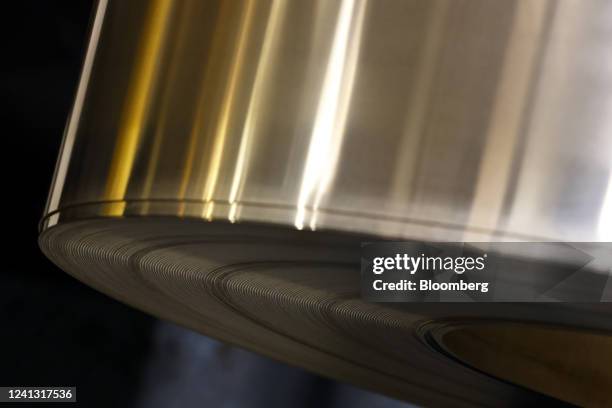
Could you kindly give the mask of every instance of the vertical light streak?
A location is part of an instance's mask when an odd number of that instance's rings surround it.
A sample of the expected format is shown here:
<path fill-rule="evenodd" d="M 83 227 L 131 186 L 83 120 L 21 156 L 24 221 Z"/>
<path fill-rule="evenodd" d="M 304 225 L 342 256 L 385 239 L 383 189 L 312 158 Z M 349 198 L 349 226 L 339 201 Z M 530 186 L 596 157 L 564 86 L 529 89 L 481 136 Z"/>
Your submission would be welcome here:
<path fill-rule="evenodd" d="M 308 201 L 314 200 L 310 227 L 315 230 L 316 224 L 316 212 L 321 200 L 329 185 L 334 175 L 337 164 L 338 155 L 345 129 L 349 103 L 352 93 L 366 1 L 362 0 L 343 0 L 340 9 L 325 78 L 322 90 L 308 152 L 302 181 L 298 198 L 297 211 L 294 223 L 297 229 L 303 229 Z M 352 25 L 355 29 L 351 37 L 351 29 Z"/>
<path fill-rule="evenodd" d="M 248 0 L 246 8 L 242 14 L 240 24 L 241 29 L 239 33 L 237 47 L 231 64 L 228 82 L 221 107 L 220 117 L 216 128 L 213 148 L 204 188 L 203 198 L 205 205 L 203 214 L 206 219 L 212 220 L 212 200 L 218 179 L 220 167 L 228 131 L 232 108 L 234 105 L 239 77 L 244 64 L 248 39 L 251 29 L 254 11 L 254 0 Z"/>
<path fill-rule="evenodd" d="M 599 238 L 603 241 L 612 242 L 612 169 L 611 167 L 608 182 L 607 189 L 603 204 L 601 208 L 600 213 L 598 225 L 598 230 Z"/>
<path fill-rule="evenodd" d="M 550 12 L 547 13 L 545 46 L 538 53 L 537 79 L 534 83 L 529 98 L 530 107 L 529 119 L 524 129 L 524 146 L 521 147 L 522 155 L 516 158 L 517 169 L 512 176 L 513 189 L 512 196 L 504 198 L 504 206 L 508 211 L 504 220 L 503 229 L 509 231 L 537 231 L 539 236 L 554 236 L 559 233 L 555 211 L 541 212 L 542 203 L 549 202 L 551 196 L 563 195 L 562 186 L 564 181 L 558 178 L 561 163 L 557 155 L 560 151 L 555 146 L 568 135 L 561 116 L 574 111 L 568 104 L 568 98 L 573 96 L 572 87 L 559 85 L 572 83 L 577 77 L 575 50 L 580 48 L 582 33 L 587 20 L 581 16 L 585 9 L 580 2 L 564 1 L 551 3 Z M 570 233 L 575 237 L 581 228 L 576 228 Z M 524 2 L 534 6 L 538 2 Z"/>
<path fill-rule="evenodd" d="M 175 81 L 178 77 L 180 63 L 179 62 L 181 49 L 188 33 L 189 24 L 185 22 L 189 20 L 190 13 L 192 13 L 192 2 L 188 1 L 182 4 L 183 9 L 180 14 L 179 20 L 179 26 L 175 42 L 178 52 L 172 56 L 163 93 L 161 96 L 161 104 L 158 123 L 156 124 L 154 137 L 151 148 L 150 158 L 148 162 L 141 196 L 144 200 L 150 198 L 150 194 L 152 189 L 157 167 L 159 160 L 163 138 L 166 133 L 166 127 L 168 116 L 168 111 L 171 105 L 171 95 Z M 143 201 L 142 213 L 147 215 L 149 208 L 149 201 Z"/>
<path fill-rule="evenodd" d="M 100 0 L 96 12 L 92 27 L 91 36 L 87 49 L 86 55 L 74 103 L 62 145 L 61 154 L 57 164 L 54 180 L 54 186 L 50 193 L 47 206 L 45 213 L 49 213 L 58 209 L 68 168 L 84 102 L 96 52 L 108 2 L 107 0 Z M 54 225 L 57 221 L 58 215 L 54 213 L 49 220 L 49 226 Z"/>
<path fill-rule="evenodd" d="M 612 142 L 608 142 L 608 148 L 603 150 L 604 154 L 603 162 L 608 161 L 608 183 L 606 191 L 599 215 L 598 226 L 598 236 L 601 241 L 612 242 Z M 606 99 L 606 104 L 605 115 L 603 115 L 603 122 L 600 126 L 602 133 L 602 140 L 610 140 L 609 137 L 612 132 L 612 92 L 608 91 Z M 610 78 L 612 71 L 612 56 L 609 52 L 606 57 L 605 66 L 606 77 Z M 610 80 L 605 82 L 609 84 Z"/>
<path fill-rule="evenodd" d="M 544 27 L 548 1 L 539 2 L 518 2 L 514 18 L 514 23 L 505 57 L 486 138 L 487 143 L 481 160 L 475 192 L 468 225 L 484 228 L 495 229 L 499 220 L 505 194 L 510 178 L 516 143 L 520 133 L 524 104 L 527 99 L 532 72 L 537 59 L 539 40 Z M 470 241 L 471 233 L 466 231 L 465 240 Z"/>
<path fill-rule="evenodd" d="M 136 65 L 131 77 L 125 105 L 120 122 L 118 136 L 110 167 L 105 195 L 105 200 L 124 200 L 130 175 L 134 163 L 138 145 L 144 125 L 151 92 L 153 88 L 157 66 L 163 44 L 164 34 L 170 12 L 172 0 L 153 0 L 150 5 L 145 21 L 141 44 L 136 59 Z M 125 202 L 117 202 L 110 205 L 106 210 L 106 215 L 115 216 L 122 216 L 125 208 Z"/>
<path fill-rule="evenodd" d="M 422 46 L 423 51 L 419 52 L 414 80 L 410 82 L 410 97 L 408 101 L 405 123 L 401 143 L 398 149 L 397 164 L 394 174 L 392 187 L 393 201 L 405 203 L 409 197 L 417 170 L 418 156 L 421 152 L 421 143 L 426 126 L 427 115 L 431 107 L 436 78 L 438 60 L 443 49 L 447 24 L 447 18 L 451 4 L 444 0 L 428 1 L 428 5 L 431 9 L 426 26 L 425 36 Z"/>
<path fill-rule="evenodd" d="M 178 192 L 178 198 L 182 201 L 179 205 L 178 214 L 183 216 L 185 208 L 184 201 L 190 181 L 195 161 L 196 149 L 204 128 L 205 109 L 210 109 L 209 102 L 210 93 L 208 84 L 216 82 L 213 79 L 218 60 L 222 60 L 222 53 L 223 47 L 227 44 L 228 38 L 223 27 L 231 18 L 232 6 L 231 2 L 222 2 L 218 13 L 213 36 L 209 62 L 200 82 L 199 88 L 200 92 L 194 117 L 194 124 L 190 133 L 189 140 L 186 152 L 187 153 Z M 212 204 L 211 209 L 206 211 L 212 211 Z"/>
<path fill-rule="evenodd" d="M 259 106 L 263 102 L 265 86 L 269 77 L 269 68 L 273 55 L 273 51 L 277 42 L 280 38 L 279 33 L 283 16 L 286 6 L 287 0 L 273 0 L 264 36 L 260 59 L 257 66 L 253 88 L 247 109 L 247 113 L 241 139 L 229 196 L 230 209 L 228 218 L 232 223 L 236 221 L 237 213 L 237 206 L 236 201 L 242 189 L 248 160 L 248 154 L 253 136 L 256 128 L 259 111 Z"/>

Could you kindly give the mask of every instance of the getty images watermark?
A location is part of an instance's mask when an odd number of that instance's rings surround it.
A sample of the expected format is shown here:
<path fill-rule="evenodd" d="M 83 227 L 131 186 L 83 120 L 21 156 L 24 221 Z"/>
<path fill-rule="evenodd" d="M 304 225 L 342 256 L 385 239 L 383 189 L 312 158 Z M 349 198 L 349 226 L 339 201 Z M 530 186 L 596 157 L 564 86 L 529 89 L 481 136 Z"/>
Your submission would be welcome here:
<path fill-rule="evenodd" d="M 459 276 L 468 271 L 481 271 L 485 269 L 486 253 L 481 256 L 427 256 L 423 254 L 412 256 L 406 253 L 398 254 L 387 257 L 381 256 L 372 258 L 372 272 L 376 275 L 381 275 L 386 272 L 393 271 L 408 272 L 411 276 L 419 272 L 430 271 L 434 272 L 451 271 Z M 451 290 L 458 291 L 478 291 L 484 293 L 488 292 L 489 282 L 470 282 L 460 279 L 455 282 L 438 282 L 431 279 L 421 279 L 417 281 L 409 279 L 401 279 L 388 282 L 381 278 L 374 280 L 372 287 L 375 291 L 447 291 Z"/>
<path fill-rule="evenodd" d="M 361 293 L 364 300 L 376 302 L 471 302 L 475 301 L 496 302 L 549 302 L 553 301 L 574 302 L 591 302 L 612 301 L 612 285 L 606 284 L 612 272 L 612 262 L 608 258 L 612 251 L 612 243 L 507 242 L 503 243 L 444 243 L 390 242 L 363 242 L 361 250 Z"/>

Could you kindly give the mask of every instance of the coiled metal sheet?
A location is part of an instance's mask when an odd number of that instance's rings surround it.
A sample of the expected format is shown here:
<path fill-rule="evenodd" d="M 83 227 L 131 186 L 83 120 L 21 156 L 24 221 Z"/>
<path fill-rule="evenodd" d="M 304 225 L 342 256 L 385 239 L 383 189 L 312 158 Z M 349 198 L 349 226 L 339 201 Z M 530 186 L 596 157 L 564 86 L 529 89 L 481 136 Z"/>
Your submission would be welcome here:
<path fill-rule="evenodd" d="M 434 405 L 511 405 L 537 396 L 531 391 L 497 381 L 462 366 L 425 345 L 415 334 L 421 321 L 458 316 L 543 322 L 610 330 L 610 310 L 602 305 L 464 305 L 460 307 L 439 305 L 382 306 L 362 302 L 357 291 L 359 269 L 353 264 L 355 247 L 364 237 L 454 241 L 497 240 L 610 241 L 612 224 L 612 64 L 612 1 L 380 0 L 100 1 L 95 15 L 89 45 L 42 226 L 41 245 L 50 258 L 68 272 L 110 295 L 154 314 L 275 357 L 403 398 Z"/>

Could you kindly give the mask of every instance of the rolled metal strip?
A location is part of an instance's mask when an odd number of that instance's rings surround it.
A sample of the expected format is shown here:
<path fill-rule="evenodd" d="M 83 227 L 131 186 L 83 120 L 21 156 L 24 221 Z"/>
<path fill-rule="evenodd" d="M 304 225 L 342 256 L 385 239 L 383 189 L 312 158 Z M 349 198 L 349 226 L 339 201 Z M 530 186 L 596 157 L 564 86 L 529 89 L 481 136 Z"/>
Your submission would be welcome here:
<path fill-rule="evenodd" d="M 361 241 L 388 238 L 433 241 L 562 241 L 603 243 L 612 240 L 612 59 L 612 1 L 551 0 L 246 0 L 242 1 L 100 0 L 93 20 L 89 44 L 41 230 L 40 245 L 48 256 L 68 273 L 126 303 L 205 333 L 317 372 L 427 405 L 511 405 L 546 397 L 520 386 L 494 380 L 461 364 L 422 341 L 417 331 L 423 321 L 457 317 L 555 324 L 608 332 L 612 328 L 609 310 L 601 305 L 457 305 L 423 304 L 387 305 L 366 303 L 359 296 L 359 267 L 353 263 Z"/>

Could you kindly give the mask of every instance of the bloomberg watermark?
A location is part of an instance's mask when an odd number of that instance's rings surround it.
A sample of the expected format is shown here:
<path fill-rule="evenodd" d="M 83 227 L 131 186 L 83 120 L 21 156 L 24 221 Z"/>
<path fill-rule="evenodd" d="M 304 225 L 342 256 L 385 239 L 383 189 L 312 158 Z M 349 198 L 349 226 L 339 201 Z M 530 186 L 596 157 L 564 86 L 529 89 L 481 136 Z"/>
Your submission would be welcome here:
<path fill-rule="evenodd" d="M 362 295 L 366 300 L 378 302 L 422 302 L 499 301 L 527 302 L 540 301 L 612 301 L 612 282 L 609 278 L 612 264 L 605 254 L 612 254 L 610 244 L 594 243 L 484 243 L 371 242 L 362 244 L 361 261 Z"/>

